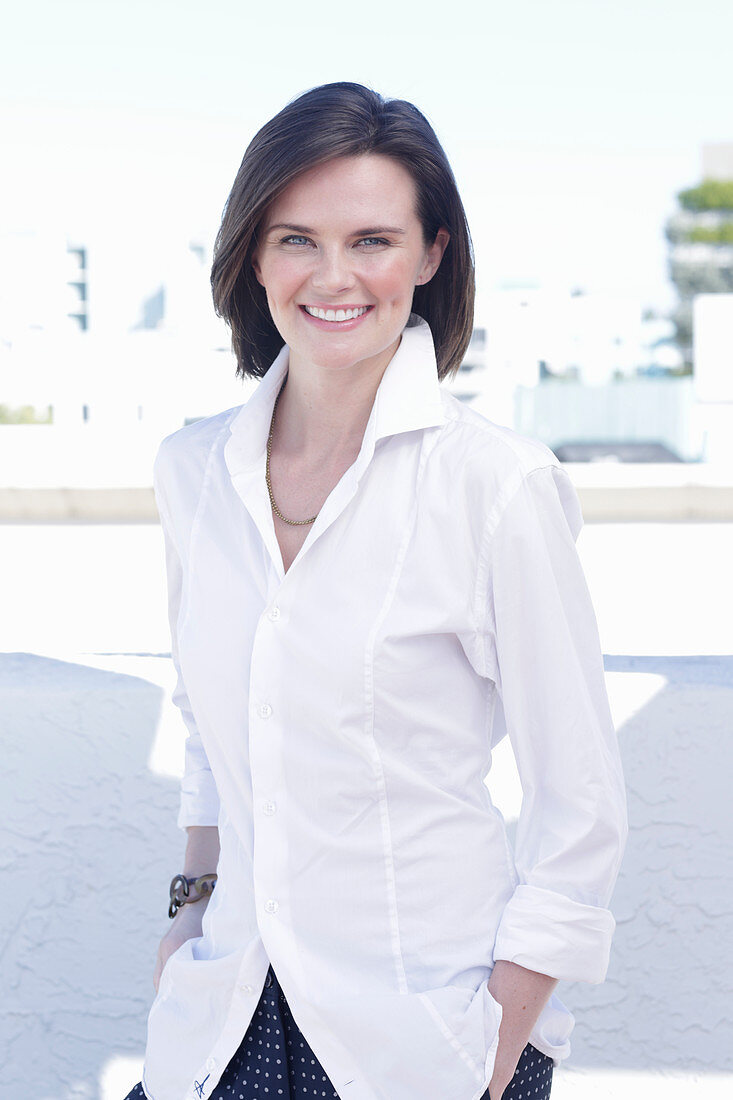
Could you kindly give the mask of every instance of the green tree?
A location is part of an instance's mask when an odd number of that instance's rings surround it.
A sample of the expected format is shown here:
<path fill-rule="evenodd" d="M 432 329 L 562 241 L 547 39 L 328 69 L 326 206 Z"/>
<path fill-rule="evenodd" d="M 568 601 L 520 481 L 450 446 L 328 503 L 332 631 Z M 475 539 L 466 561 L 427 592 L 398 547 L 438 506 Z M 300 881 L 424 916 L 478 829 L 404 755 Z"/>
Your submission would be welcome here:
<path fill-rule="evenodd" d="M 733 214 L 733 180 L 706 178 L 697 186 L 680 191 L 677 195 L 679 208 L 668 220 L 665 226 L 665 235 L 670 245 L 669 276 L 678 293 L 678 303 L 673 315 L 676 330 L 675 342 L 682 354 L 686 370 L 692 370 L 692 324 L 694 295 L 702 293 L 733 293 L 733 219 L 729 215 Z"/>
<path fill-rule="evenodd" d="M 689 211 L 698 212 L 716 210 L 733 211 L 733 180 L 723 180 L 711 178 L 706 178 L 698 186 L 678 192 L 677 198 L 681 208 Z"/>
<path fill-rule="evenodd" d="M 33 406 L 29 405 L 17 406 L 11 406 L 4 404 L 0 404 L 0 424 L 49 424 L 53 423 L 52 407 L 48 406 L 45 412 L 41 413 Z"/>

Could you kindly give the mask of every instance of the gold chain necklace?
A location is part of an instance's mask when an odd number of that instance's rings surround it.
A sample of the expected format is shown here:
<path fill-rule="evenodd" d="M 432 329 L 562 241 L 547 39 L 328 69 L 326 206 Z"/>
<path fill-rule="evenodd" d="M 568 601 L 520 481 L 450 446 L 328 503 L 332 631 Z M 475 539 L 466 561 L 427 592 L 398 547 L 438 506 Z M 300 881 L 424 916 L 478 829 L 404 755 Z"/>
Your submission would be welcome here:
<path fill-rule="evenodd" d="M 266 472 L 266 480 L 269 497 L 272 509 L 277 516 L 285 523 L 291 525 L 308 525 L 313 523 L 317 517 L 318 513 L 309 519 L 299 520 L 292 520 L 285 517 L 278 508 L 274 499 L 271 483 L 270 474 L 270 461 L 275 420 L 275 412 L 285 381 L 278 392 L 274 403 L 269 433 L 267 443 Z"/>

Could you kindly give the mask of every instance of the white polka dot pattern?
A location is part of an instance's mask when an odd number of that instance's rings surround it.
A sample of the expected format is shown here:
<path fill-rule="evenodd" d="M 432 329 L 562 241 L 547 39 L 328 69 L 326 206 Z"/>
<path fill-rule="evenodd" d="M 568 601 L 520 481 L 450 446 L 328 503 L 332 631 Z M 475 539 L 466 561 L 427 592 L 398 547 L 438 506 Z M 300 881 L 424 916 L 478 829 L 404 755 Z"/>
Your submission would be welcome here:
<path fill-rule="evenodd" d="M 254 1016 L 239 1047 L 211 1092 L 202 1091 L 200 1100 L 316 1100 L 339 1100 L 338 1094 L 295 1022 L 273 969 L 270 967 Z M 514 1075 L 501 1100 L 549 1100 L 552 1079 L 553 1060 L 528 1044 L 524 1050 Z M 140 1082 L 129 1093 L 125 1100 L 146 1100 Z M 480 1100 L 491 1100 L 487 1089 Z"/>
<path fill-rule="evenodd" d="M 550 1057 L 540 1052 L 528 1043 L 521 1055 L 512 1080 L 504 1091 L 500 1100 L 549 1100 L 552 1082 L 553 1061 Z M 491 1100 L 488 1088 L 480 1100 Z"/>

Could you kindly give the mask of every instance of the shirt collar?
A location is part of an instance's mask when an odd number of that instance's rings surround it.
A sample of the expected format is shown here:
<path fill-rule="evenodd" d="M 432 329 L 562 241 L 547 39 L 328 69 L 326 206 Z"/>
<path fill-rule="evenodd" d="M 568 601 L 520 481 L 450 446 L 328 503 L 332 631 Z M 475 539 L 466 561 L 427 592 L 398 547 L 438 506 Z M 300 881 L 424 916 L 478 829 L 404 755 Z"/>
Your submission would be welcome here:
<path fill-rule="evenodd" d="M 377 391 L 365 435 L 376 441 L 382 437 L 443 424 L 445 418 L 441 397 L 433 338 L 428 323 L 417 314 L 411 313 L 397 350 L 384 372 Z M 258 462 L 265 451 L 275 399 L 287 371 L 289 362 L 289 346 L 284 345 L 250 398 L 234 415 L 229 426 L 230 436 L 225 447 L 225 457 L 230 473 L 234 475 Z"/>

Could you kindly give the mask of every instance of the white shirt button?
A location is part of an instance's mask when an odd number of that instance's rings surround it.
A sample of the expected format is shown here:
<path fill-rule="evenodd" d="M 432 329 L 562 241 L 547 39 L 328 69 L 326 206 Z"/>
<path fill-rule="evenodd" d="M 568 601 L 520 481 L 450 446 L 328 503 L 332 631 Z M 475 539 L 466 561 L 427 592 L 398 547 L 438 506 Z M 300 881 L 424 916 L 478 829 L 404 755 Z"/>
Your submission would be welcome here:
<path fill-rule="evenodd" d="M 281 614 L 279 607 L 276 605 L 271 607 L 267 614 L 268 619 L 273 622 L 277 622 L 280 618 Z"/>
<path fill-rule="evenodd" d="M 275 913 L 279 907 L 279 903 L 274 899 L 269 899 L 265 902 L 264 909 L 269 913 Z"/>
<path fill-rule="evenodd" d="M 249 984 L 241 984 L 239 987 L 240 992 L 247 995 L 250 995 L 254 993 L 254 987 Z"/>
<path fill-rule="evenodd" d="M 268 703 L 264 703 L 259 706 L 258 711 L 260 718 L 266 719 L 270 717 L 272 713 L 272 708 Z"/>
<path fill-rule="evenodd" d="M 211 1057 L 206 1060 L 206 1068 L 209 1070 L 213 1070 L 216 1065 L 216 1060 Z"/>
<path fill-rule="evenodd" d="M 263 803 L 263 812 L 267 815 L 271 815 L 275 814 L 277 808 L 275 801 L 268 800 Z"/>

